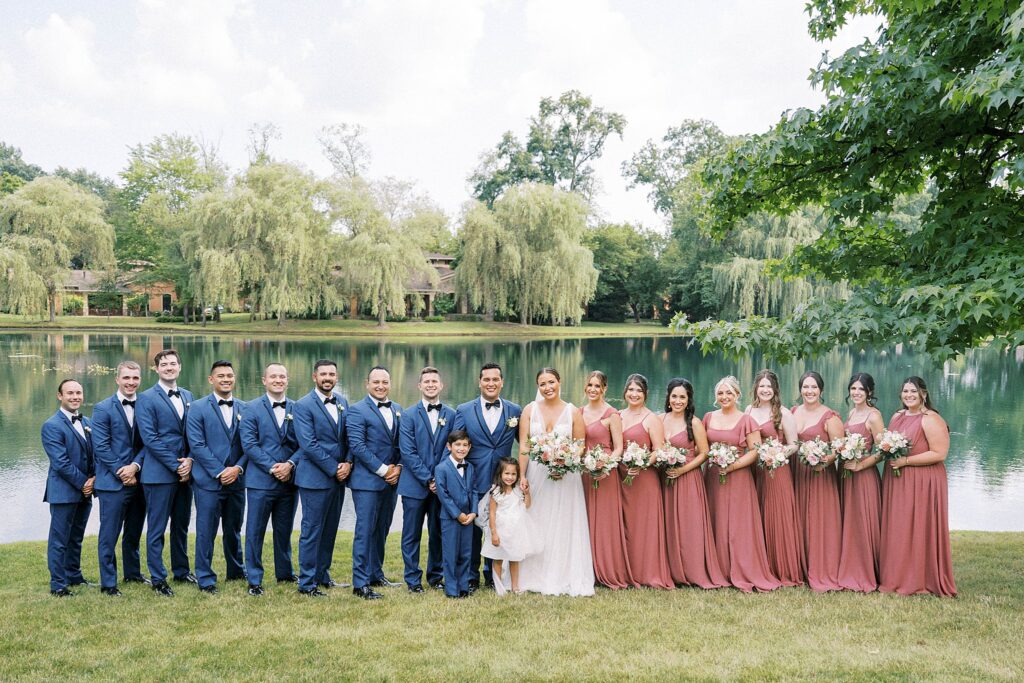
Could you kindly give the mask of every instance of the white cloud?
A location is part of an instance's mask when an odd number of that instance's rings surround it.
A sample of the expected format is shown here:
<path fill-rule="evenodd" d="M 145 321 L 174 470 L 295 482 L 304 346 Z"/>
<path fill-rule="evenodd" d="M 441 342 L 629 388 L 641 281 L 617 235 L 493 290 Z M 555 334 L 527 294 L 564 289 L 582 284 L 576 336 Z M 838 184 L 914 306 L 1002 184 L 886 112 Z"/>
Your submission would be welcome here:
<path fill-rule="evenodd" d="M 137 8 L 137 27 L 140 48 L 152 58 L 158 57 L 160 61 L 186 67 L 201 67 L 207 70 L 227 71 L 237 66 L 240 56 L 232 35 L 232 27 L 249 14 L 247 2 L 240 0 L 139 0 Z"/>
<path fill-rule="evenodd" d="M 58 14 L 52 12 L 43 26 L 26 29 L 24 36 L 25 44 L 35 63 L 51 81 L 62 90 L 85 95 L 106 93 L 112 86 L 101 73 L 93 57 L 94 25 L 87 19 L 76 17 L 66 20 Z"/>
<path fill-rule="evenodd" d="M 294 113 L 302 110 L 305 99 L 298 85 L 286 76 L 278 66 L 272 66 L 266 69 L 262 87 L 244 94 L 242 100 L 245 105 L 252 110 L 256 118 L 273 118 L 274 112 L 287 113 Z"/>
<path fill-rule="evenodd" d="M 10 63 L 0 58 L 0 92 L 4 92 L 9 90 L 13 90 L 17 83 L 17 76 L 14 66 Z"/>

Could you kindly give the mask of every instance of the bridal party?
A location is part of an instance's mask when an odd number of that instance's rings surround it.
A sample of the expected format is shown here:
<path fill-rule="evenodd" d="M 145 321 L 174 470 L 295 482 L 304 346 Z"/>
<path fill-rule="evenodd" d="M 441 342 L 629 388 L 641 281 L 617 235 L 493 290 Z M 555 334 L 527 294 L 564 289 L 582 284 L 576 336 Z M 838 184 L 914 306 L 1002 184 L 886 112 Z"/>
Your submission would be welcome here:
<path fill-rule="evenodd" d="M 42 443 L 49 462 L 44 498 L 50 510 L 47 558 L 52 596 L 71 597 L 77 587 L 94 586 L 81 566 L 85 529 L 95 499 L 99 507 L 98 590 L 113 598 L 123 597 L 118 584 L 138 582 L 169 599 L 185 587 L 213 596 L 234 581 L 252 598 L 286 588 L 315 599 L 344 587 L 363 600 L 380 600 L 391 589 L 465 599 L 486 588 L 502 596 L 529 593 L 589 597 L 598 589 L 732 589 L 756 593 L 797 586 L 816 592 L 843 591 L 956 596 L 950 553 L 945 461 L 950 431 L 922 378 L 910 375 L 898 386 L 877 388 L 870 373 L 854 372 L 839 403 L 826 404 L 824 377 L 809 370 L 799 380 L 795 405 L 786 405 L 777 375 L 765 368 L 745 387 L 732 375 L 698 388 L 682 376 L 655 388 L 638 372 L 613 382 L 600 369 L 587 372 L 582 396 L 563 397 L 560 370 L 546 366 L 536 373 L 536 395 L 522 406 L 503 395 L 503 367 L 489 362 L 479 369 L 479 393 L 458 404 L 446 397 L 443 371 L 428 365 L 419 372 L 416 402 L 403 407 L 392 396 L 391 374 L 383 365 L 367 369 L 363 387 L 338 387 L 338 362 L 321 358 L 294 379 L 285 364 L 269 363 L 261 374 L 265 392 L 246 401 L 235 395 L 236 373 L 229 359 L 213 362 L 204 391 L 178 386 L 183 360 L 175 349 L 164 349 L 151 360 L 156 382 L 145 389 L 141 364 L 127 359 L 116 367 L 111 395 L 95 402 L 91 418 L 81 413 L 87 397 L 74 377 L 56 385 L 57 411 L 42 424 Z M 346 496 L 356 512 L 350 576 L 334 565 L 337 535 Z M 402 576 L 384 573 L 387 538 L 400 503 Z M 875 407 L 879 390 L 898 395 L 901 408 L 887 418 Z M 715 409 L 698 417 L 697 401 L 713 400 Z M 218 546 L 223 556 L 223 576 L 213 568 Z M 298 557 L 291 557 L 298 516 Z M 191 525 L 196 529 L 190 562 L 188 542 Z M 146 577 L 141 548 L 144 529 Z"/>

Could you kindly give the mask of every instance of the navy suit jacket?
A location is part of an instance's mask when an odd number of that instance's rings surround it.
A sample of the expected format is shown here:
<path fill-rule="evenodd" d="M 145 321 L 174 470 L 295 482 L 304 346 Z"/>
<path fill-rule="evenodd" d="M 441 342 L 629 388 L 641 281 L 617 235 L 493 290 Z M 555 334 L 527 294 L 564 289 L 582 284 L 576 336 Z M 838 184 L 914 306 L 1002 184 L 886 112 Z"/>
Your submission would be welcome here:
<path fill-rule="evenodd" d="M 286 398 L 285 418 L 281 427 L 278 426 L 271 402 L 265 394 L 258 399 L 247 402 L 240 425 L 240 435 L 242 448 L 248 460 L 248 467 L 246 471 L 246 484 L 248 489 L 273 490 L 293 490 L 294 470 L 292 482 L 282 482 L 270 473 L 270 469 L 279 463 L 286 462 L 297 464 L 296 452 L 299 448 L 294 425 L 294 401 Z"/>
<path fill-rule="evenodd" d="M 213 392 L 193 403 L 187 415 L 187 432 L 190 454 L 193 459 L 192 475 L 196 486 L 207 491 L 232 490 L 245 490 L 245 475 L 241 475 L 230 486 L 223 486 L 217 476 L 227 467 L 239 466 L 245 469 L 247 461 L 241 446 L 239 425 L 241 414 L 246 404 L 234 398 L 229 428 L 223 419 L 217 397 Z"/>
<path fill-rule="evenodd" d="M 352 489 L 376 491 L 383 490 L 389 485 L 376 472 L 381 465 L 399 464 L 399 435 L 401 420 L 406 419 L 399 404 L 393 401 L 390 408 L 393 428 L 389 430 L 374 400 L 368 396 L 350 408 L 347 420 L 347 429 L 349 449 L 353 458 L 353 467 L 350 485 Z"/>
<path fill-rule="evenodd" d="M 139 394 L 136 405 L 136 422 L 142 438 L 143 448 L 135 460 L 142 465 L 141 480 L 142 484 L 158 484 L 177 483 L 179 479 L 177 472 L 179 458 L 188 457 L 189 447 L 186 437 L 186 421 L 193 396 L 188 390 L 179 387 L 185 407 L 183 417 L 179 418 L 176 409 L 159 383 Z"/>
<path fill-rule="evenodd" d="M 349 409 L 347 400 L 336 393 L 339 420 L 335 423 L 315 389 L 294 403 L 293 411 L 293 424 L 298 444 L 296 472 L 294 480 L 298 486 L 311 489 L 328 489 L 335 485 L 344 485 L 335 478 L 339 462 L 351 462 L 345 439 Z"/>
<path fill-rule="evenodd" d="M 458 405 L 453 430 L 466 430 L 473 445 L 467 459 L 474 467 L 474 488 L 477 494 L 483 494 L 491 488 L 493 472 L 498 460 L 511 455 L 513 443 L 518 439 L 518 424 L 509 427 L 508 422 L 514 418 L 517 424 L 522 412 L 520 406 L 504 399 L 501 400 L 502 415 L 494 433 L 489 432 L 480 403 L 479 396 L 471 401 Z"/>
<path fill-rule="evenodd" d="M 456 467 L 452 462 L 450 457 L 446 456 L 437 466 L 435 470 L 435 479 L 437 494 L 441 504 L 441 518 L 458 520 L 459 513 L 476 513 L 480 494 L 473 489 L 474 466 L 468 462 L 464 477 L 460 476 Z"/>
<path fill-rule="evenodd" d="M 415 405 L 407 409 L 403 415 L 399 427 L 400 461 L 403 468 L 396 492 L 403 497 L 423 499 L 429 495 L 428 482 L 434 478 L 434 469 L 440 460 L 446 453 L 448 435 L 452 429 L 456 411 L 444 404 L 438 415 L 438 427 L 436 433 L 432 432 L 428 413 L 420 400 Z"/>
<path fill-rule="evenodd" d="M 116 393 L 95 405 L 92 420 L 92 439 L 96 468 L 95 490 L 100 491 L 118 491 L 125 487 L 116 473 L 119 469 L 136 461 L 142 449 L 142 442 L 137 419 L 133 426 L 129 426 L 127 415 Z"/>
<path fill-rule="evenodd" d="M 85 438 L 81 437 L 61 410 L 59 410 L 44 422 L 41 429 L 41 437 L 44 450 L 49 460 L 49 465 L 43 501 L 55 504 L 80 503 L 86 499 L 81 490 L 86 482 L 94 473 L 94 467 L 91 442 L 91 424 L 87 417 L 82 420 Z"/>

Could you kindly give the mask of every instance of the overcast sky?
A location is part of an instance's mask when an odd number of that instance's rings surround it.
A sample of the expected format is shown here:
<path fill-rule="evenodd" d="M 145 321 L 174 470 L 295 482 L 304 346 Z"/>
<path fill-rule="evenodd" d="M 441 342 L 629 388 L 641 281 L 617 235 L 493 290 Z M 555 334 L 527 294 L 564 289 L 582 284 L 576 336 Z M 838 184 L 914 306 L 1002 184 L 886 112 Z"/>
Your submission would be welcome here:
<path fill-rule="evenodd" d="M 602 190 L 596 200 L 605 219 L 659 225 L 642 190 L 627 191 L 618 167 L 644 143 L 687 118 L 708 118 L 731 134 L 763 131 L 786 109 L 821 104 L 806 78 L 826 48 L 837 53 L 873 34 L 879 21 L 870 18 L 853 23 L 829 47 L 813 42 L 807 34 L 803 0 L 505 0 L 402 0 L 281 2 L 234 0 L 105 0 L 101 2 L 0 0 L 0 139 L 21 148 L 25 159 L 50 171 L 57 166 L 84 167 L 113 178 L 125 165 L 127 147 L 171 131 L 199 136 L 215 144 L 233 171 L 247 165 L 247 129 L 256 121 L 276 122 L 283 134 L 270 153 L 325 175 L 331 170 L 314 138 L 321 126 L 343 122 L 363 124 L 373 156 L 370 176 L 389 175 L 413 180 L 454 217 L 468 196 L 467 175 L 507 129 L 523 136 L 540 98 L 578 88 L 598 105 L 626 116 L 628 123 L 623 140 L 611 140 L 598 167 Z"/>

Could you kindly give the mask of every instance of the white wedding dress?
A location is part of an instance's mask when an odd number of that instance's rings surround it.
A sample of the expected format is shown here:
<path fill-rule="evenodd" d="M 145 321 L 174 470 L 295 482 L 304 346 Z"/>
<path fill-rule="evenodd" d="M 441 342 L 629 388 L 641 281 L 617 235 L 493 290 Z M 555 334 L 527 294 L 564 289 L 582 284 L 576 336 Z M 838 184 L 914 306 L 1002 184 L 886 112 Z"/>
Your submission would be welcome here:
<path fill-rule="evenodd" d="M 532 500 L 528 513 L 537 537 L 531 545 L 537 551 L 520 563 L 520 586 L 522 590 L 551 595 L 590 596 L 594 594 L 595 581 L 583 482 L 579 473 L 569 473 L 557 481 L 548 478 L 548 469 L 544 464 L 530 461 L 527 466 L 526 478 L 529 484 Z M 571 437 L 574 407 L 567 403 L 554 428 L 553 433 Z M 535 403 L 531 416 L 530 435 L 537 436 L 544 432 L 543 419 Z"/>

